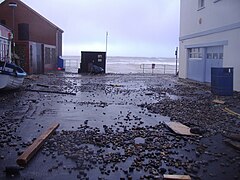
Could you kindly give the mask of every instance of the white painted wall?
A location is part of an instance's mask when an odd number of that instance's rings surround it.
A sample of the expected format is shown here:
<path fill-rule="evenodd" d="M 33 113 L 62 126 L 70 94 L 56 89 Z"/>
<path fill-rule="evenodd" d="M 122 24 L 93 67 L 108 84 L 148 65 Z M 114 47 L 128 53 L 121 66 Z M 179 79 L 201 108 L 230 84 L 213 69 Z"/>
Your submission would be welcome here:
<path fill-rule="evenodd" d="M 224 55 L 223 66 L 226 67 L 234 67 L 234 90 L 239 91 L 240 91 L 240 29 L 232 31 L 230 31 L 223 34 L 228 37 L 229 37 L 228 42 L 229 42 L 227 46 L 224 49 Z"/>
<path fill-rule="evenodd" d="M 237 23 L 240 21 L 240 0 L 221 0 L 215 3 L 213 2 L 216 0 L 205 0 L 205 8 L 198 10 L 198 0 L 181 0 L 180 9 L 181 7 L 180 14 L 180 37 L 183 36 L 212 29 L 232 24 Z"/>
<path fill-rule="evenodd" d="M 180 27 L 180 38 L 190 34 L 199 33 L 224 26 L 229 25 L 236 23 L 240 23 L 240 0 L 221 0 L 215 3 L 213 2 L 216 0 L 206 0 L 205 8 L 198 11 L 198 0 L 181 0 Z M 240 91 L 240 28 L 202 36 L 196 38 L 186 39 L 179 42 L 179 57 L 180 61 L 179 68 L 179 78 L 187 78 L 187 51 L 186 46 L 191 45 L 196 45 L 209 44 L 223 41 L 227 41 L 227 45 L 224 45 L 224 52 L 223 67 L 234 67 L 234 90 Z M 202 19 L 201 25 L 199 22 L 200 17 Z"/>
<path fill-rule="evenodd" d="M 191 42 L 190 43 L 188 39 L 188 42 L 187 40 L 185 41 L 180 41 L 179 46 L 179 77 L 182 78 L 187 78 L 187 57 L 188 59 L 187 48 L 186 50 L 185 45 L 189 45 Z"/>

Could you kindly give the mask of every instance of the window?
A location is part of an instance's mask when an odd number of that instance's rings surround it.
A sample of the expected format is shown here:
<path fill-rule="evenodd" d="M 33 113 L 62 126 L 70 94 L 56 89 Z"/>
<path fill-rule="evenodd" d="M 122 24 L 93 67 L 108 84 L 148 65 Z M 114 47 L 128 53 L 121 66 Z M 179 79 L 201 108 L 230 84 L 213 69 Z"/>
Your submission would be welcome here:
<path fill-rule="evenodd" d="M 199 10 L 204 8 L 205 6 L 205 0 L 198 0 L 198 8 Z"/>
<path fill-rule="evenodd" d="M 0 61 L 3 60 L 5 61 L 8 60 L 8 55 L 9 57 L 8 50 L 9 50 L 8 47 L 8 41 L 6 40 L 0 39 Z"/>
<path fill-rule="evenodd" d="M 213 59 L 218 59 L 218 53 L 213 53 Z"/>
<path fill-rule="evenodd" d="M 213 59 L 212 55 L 214 54 L 210 53 L 207 53 L 207 59 Z"/>
<path fill-rule="evenodd" d="M 30 64 L 31 68 L 33 64 L 33 49 L 31 44 L 30 46 Z"/>
<path fill-rule="evenodd" d="M 212 59 L 217 60 L 218 59 L 222 60 L 223 58 L 223 53 L 207 53 L 207 59 Z"/>
<path fill-rule="evenodd" d="M 102 62 L 102 55 L 98 55 L 98 62 Z"/>
<path fill-rule="evenodd" d="M 189 58 L 202 58 L 203 57 L 202 54 L 202 48 L 190 48 L 189 51 Z"/>
<path fill-rule="evenodd" d="M 18 23 L 18 39 L 21 40 L 29 40 L 29 24 L 24 23 L 20 23 L 19 25 Z"/>
<path fill-rule="evenodd" d="M 1 38 L 0 40 L 0 61 L 3 60 L 4 55 L 3 54 L 4 50 L 3 49 L 3 44 L 1 44 Z"/>
<path fill-rule="evenodd" d="M 223 59 L 223 53 L 219 53 L 219 59 Z"/>
<path fill-rule="evenodd" d="M 50 64 L 50 60 L 51 62 L 50 57 L 50 48 L 46 47 L 45 48 L 45 64 Z"/>
<path fill-rule="evenodd" d="M 56 60 L 56 49 L 54 48 L 52 48 L 51 57 L 51 63 L 54 63 Z"/>
<path fill-rule="evenodd" d="M 210 47 L 207 47 L 206 50 L 206 58 L 209 60 L 223 60 L 223 55 L 224 57 L 223 50 L 223 46 L 214 46 Z"/>
<path fill-rule="evenodd" d="M 55 64 L 56 58 L 56 49 L 51 47 L 45 47 L 45 64 Z"/>
<path fill-rule="evenodd" d="M 6 20 L 2 19 L 0 20 L 0 24 L 5 25 L 6 25 Z"/>

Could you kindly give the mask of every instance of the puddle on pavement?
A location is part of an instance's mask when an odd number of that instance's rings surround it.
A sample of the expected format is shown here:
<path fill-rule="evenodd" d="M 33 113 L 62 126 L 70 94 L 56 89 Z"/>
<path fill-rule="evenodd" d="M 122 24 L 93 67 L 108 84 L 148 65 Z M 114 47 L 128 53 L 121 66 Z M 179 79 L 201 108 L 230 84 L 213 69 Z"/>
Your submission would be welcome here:
<path fill-rule="evenodd" d="M 138 126 L 142 127 L 147 125 L 152 126 L 159 124 L 161 122 L 166 122 L 171 119 L 168 117 L 162 116 L 155 114 L 148 113 L 146 109 L 143 109 L 139 107 L 128 105 L 109 105 L 103 108 L 101 107 L 97 107 L 93 105 L 86 105 L 82 106 L 77 106 L 76 109 L 72 108 L 70 110 L 65 107 L 59 107 L 59 111 L 55 117 L 60 120 L 61 125 L 60 129 L 75 129 L 85 122 L 87 119 L 88 126 L 93 127 L 97 127 L 103 130 L 103 126 L 106 125 L 113 128 L 115 130 L 122 130 L 126 127 L 128 129 L 134 126 Z"/>
<path fill-rule="evenodd" d="M 180 99 L 180 97 L 176 95 L 171 95 L 173 94 L 166 93 L 166 96 L 170 98 L 172 100 L 176 100 Z"/>
<path fill-rule="evenodd" d="M 60 95 L 53 95 L 45 94 L 41 95 L 43 103 L 40 102 L 35 112 L 31 117 L 33 119 L 35 118 L 41 125 L 45 125 L 49 124 L 49 120 L 60 122 L 60 129 L 65 129 L 72 130 L 76 129 L 87 120 L 89 126 L 102 128 L 104 124 L 115 129 L 122 129 L 125 127 L 130 128 L 134 126 L 153 126 L 161 122 L 165 122 L 170 120 L 171 118 L 149 113 L 146 108 L 145 110 L 137 106 L 144 103 L 152 103 L 157 102 L 159 98 L 155 95 L 151 96 L 145 95 L 145 91 L 147 88 L 146 82 L 142 80 L 134 82 L 128 79 L 119 82 L 118 78 L 114 76 L 107 77 L 103 79 L 102 77 L 87 77 L 75 74 L 65 74 L 63 76 L 67 82 L 77 87 L 77 92 L 76 96 Z M 130 113 L 130 119 L 126 119 L 126 115 Z M 26 128 L 27 125 L 22 125 Z"/>
<path fill-rule="evenodd" d="M 136 145 L 137 144 L 144 144 L 145 143 L 145 139 L 140 137 L 138 137 L 134 139 Z"/>

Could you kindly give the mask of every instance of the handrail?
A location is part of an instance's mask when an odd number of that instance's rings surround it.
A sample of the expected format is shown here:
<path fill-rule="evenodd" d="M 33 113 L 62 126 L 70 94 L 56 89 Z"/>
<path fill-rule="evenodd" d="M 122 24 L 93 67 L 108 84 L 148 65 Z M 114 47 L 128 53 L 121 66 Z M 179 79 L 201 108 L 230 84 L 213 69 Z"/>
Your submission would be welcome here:
<path fill-rule="evenodd" d="M 162 70 L 163 70 L 163 74 L 168 74 L 167 71 L 173 71 L 173 73 L 169 73 L 171 74 L 174 74 L 175 72 L 175 66 L 166 64 L 141 64 L 140 67 L 141 70 L 142 68 L 144 74 L 146 69 L 150 69 L 152 70 L 152 74 L 153 74 L 155 69 Z"/>

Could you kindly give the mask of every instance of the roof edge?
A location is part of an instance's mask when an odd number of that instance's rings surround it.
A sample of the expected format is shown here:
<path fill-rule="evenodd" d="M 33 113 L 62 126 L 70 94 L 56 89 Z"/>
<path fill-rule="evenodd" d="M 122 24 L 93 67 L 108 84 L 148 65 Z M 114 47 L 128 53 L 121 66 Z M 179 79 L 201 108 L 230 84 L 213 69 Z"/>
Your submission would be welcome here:
<path fill-rule="evenodd" d="M 17 4 L 18 3 L 19 3 L 32 12 L 41 18 L 49 24 L 54 27 L 62 33 L 65 32 L 63 30 L 53 23 L 46 18 L 42 15 L 36 11 L 26 4 L 20 0 L 15 0 Z M 1 4 L 0 2 L 0 6 L 6 3 L 8 0 L 4 0 Z"/>

